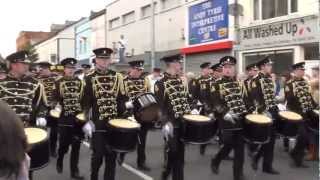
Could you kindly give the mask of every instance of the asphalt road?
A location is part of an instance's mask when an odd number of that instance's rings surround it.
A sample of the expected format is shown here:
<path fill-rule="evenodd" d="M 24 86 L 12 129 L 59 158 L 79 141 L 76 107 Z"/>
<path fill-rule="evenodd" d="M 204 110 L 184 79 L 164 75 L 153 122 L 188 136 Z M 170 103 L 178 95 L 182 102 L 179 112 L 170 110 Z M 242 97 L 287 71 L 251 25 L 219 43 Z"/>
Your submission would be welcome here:
<path fill-rule="evenodd" d="M 125 167 L 117 166 L 116 175 L 117 180 L 159 180 L 163 164 L 163 141 L 161 133 L 158 131 L 153 131 L 148 134 L 147 145 L 147 164 L 153 169 L 149 172 L 141 172 L 136 170 L 136 152 L 129 153 L 126 157 L 125 162 Z M 319 169 L 318 162 L 307 162 L 305 163 L 311 167 L 307 168 L 298 168 L 292 167 L 292 163 L 288 154 L 283 151 L 281 140 L 277 140 L 277 143 L 275 151 L 274 168 L 280 171 L 281 175 L 270 175 L 263 173 L 260 171 L 255 172 L 251 169 L 248 156 L 247 155 L 244 169 L 244 173 L 247 180 L 315 180 L 319 179 Z M 218 144 L 213 144 L 207 147 L 206 155 L 202 156 L 199 153 L 199 146 L 195 145 L 189 145 L 186 147 L 185 162 L 185 180 L 212 180 L 216 179 L 223 180 L 233 180 L 232 171 L 232 161 L 221 161 L 219 176 L 212 173 L 209 166 L 211 157 L 218 151 Z M 34 173 L 34 180 L 65 180 L 70 179 L 69 162 L 69 156 L 65 156 L 64 165 L 64 170 L 63 174 L 58 174 L 55 169 L 56 159 L 52 157 L 49 166 Z M 81 174 L 85 175 L 86 179 L 90 179 L 90 149 L 84 145 L 81 147 L 80 168 Z M 102 177 L 104 167 L 101 167 L 100 172 L 100 180 Z"/>

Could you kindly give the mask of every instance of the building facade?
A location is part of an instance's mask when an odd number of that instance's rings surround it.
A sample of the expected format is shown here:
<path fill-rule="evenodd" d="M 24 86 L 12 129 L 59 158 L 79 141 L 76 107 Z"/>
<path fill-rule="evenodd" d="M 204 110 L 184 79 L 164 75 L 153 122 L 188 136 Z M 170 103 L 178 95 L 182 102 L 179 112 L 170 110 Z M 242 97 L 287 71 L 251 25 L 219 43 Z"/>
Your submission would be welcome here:
<path fill-rule="evenodd" d="M 34 46 L 38 54 L 39 59 L 38 62 L 45 61 L 49 62 L 53 64 L 58 64 L 62 60 L 65 58 L 70 57 L 75 57 L 75 27 L 80 20 L 79 21 L 69 24 L 63 28 L 56 32 L 48 38 L 40 42 L 35 44 Z"/>
<path fill-rule="evenodd" d="M 17 51 L 22 50 L 27 46 L 29 45 L 33 45 L 48 38 L 49 37 L 54 33 L 50 32 L 45 32 L 25 31 L 21 31 L 18 36 L 16 40 L 16 47 Z"/>
<path fill-rule="evenodd" d="M 91 45 L 92 49 L 94 49 L 107 46 L 106 43 L 106 22 L 107 24 L 106 17 L 106 11 L 104 8 L 103 10 L 96 12 L 92 12 L 89 18 L 91 26 Z"/>
<path fill-rule="evenodd" d="M 247 0 L 241 0 L 241 5 L 246 8 L 242 17 L 241 18 L 241 25 L 239 33 L 239 44 L 236 48 L 238 57 L 240 61 L 239 67 L 239 71 L 244 71 L 244 67 L 247 65 L 255 62 L 266 56 L 270 56 L 274 61 L 274 72 L 278 74 L 290 69 L 290 66 L 294 63 L 305 61 L 309 64 L 314 65 L 319 62 L 319 1 L 315 0 Z"/>
<path fill-rule="evenodd" d="M 90 21 L 88 17 L 87 17 L 85 18 L 84 18 L 75 25 L 74 29 L 75 35 L 74 33 L 75 43 L 75 57 L 78 61 L 79 59 L 79 64 L 90 63 L 90 57 L 92 56 L 91 37 L 91 31 L 92 33 Z"/>

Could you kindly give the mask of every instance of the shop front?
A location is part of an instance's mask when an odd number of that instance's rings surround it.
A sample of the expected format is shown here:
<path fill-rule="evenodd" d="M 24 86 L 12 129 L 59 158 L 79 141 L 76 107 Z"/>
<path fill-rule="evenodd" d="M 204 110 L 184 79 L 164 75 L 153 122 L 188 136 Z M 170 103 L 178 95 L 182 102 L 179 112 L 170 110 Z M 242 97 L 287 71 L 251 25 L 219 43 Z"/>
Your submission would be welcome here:
<path fill-rule="evenodd" d="M 240 32 L 241 38 L 239 47 L 236 49 L 238 53 L 240 62 L 238 67 L 239 72 L 244 72 L 246 65 L 254 63 L 267 56 L 271 57 L 274 62 L 274 73 L 279 74 L 289 70 L 292 64 L 303 61 L 314 63 L 313 62 L 319 61 L 319 31 L 317 25 L 318 18 L 314 15 L 310 16 L 307 16 L 269 24 L 265 24 L 258 26 L 254 26 L 241 29 Z"/>

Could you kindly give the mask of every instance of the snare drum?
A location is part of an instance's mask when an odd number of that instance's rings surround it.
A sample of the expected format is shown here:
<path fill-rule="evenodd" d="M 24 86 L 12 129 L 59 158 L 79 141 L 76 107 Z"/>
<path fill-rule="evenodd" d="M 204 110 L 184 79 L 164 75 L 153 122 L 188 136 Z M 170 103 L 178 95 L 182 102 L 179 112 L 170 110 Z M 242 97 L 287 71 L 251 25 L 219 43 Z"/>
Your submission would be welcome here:
<path fill-rule="evenodd" d="M 126 119 L 113 119 L 108 122 L 108 126 L 109 132 L 107 133 L 108 135 L 108 143 L 113 151 L 120 152 L 130 152 L 135 150 L 138 140 L 138 132 L 140 129 L 140 124 Z"/>
<path fill-rule="evenodd" d="M 44 168 L 46 166 L 49 164 L 49 151 L 50 153 L 49 146 L 49 141 L 47 132 L 45 130 L 38 128 L 25 128 L 25 135 L 26 133 L 28 143 L 31 147 L 28 153 L 31 159 L 30 170 L 32 171 Z"/>
<path fill-rule="evenodd" d="M 272 120 L 268 117 L 264 115 L 260 114 L 249 114 L 245 116 L 244 129 L 244 139 L 248 142 L 254 144 L 263 144 L 268 143 L 272 128 Z"/>
<path fill-rule="evenodd" d="M 184 115 L 183 118 L 183 133 L 182 140 L 187 143 L 194 144 L 206 144 L 215 134 L 217 130 L 217 124 L 215 120 L 213 120 L 206 116 L 200 115 Z"/>
<path fill-rule="evenodd" d="M 280 111 L 279 113 L 280 119 L 278 123 L 278 133 L 286 137 L 295 137 L 298 133 L 298 129 L 301 124 L 303 119 L 302 116 L 294 112 L 290 111 Z"/>
<path fill-rule="evenodd" d="M 135 115 L 136 113 L 139 117 L 139 121 L 146 122 L 151 122 L 157 120 L 159 112 L 159 107 L 156 100 L 155 96 L 151 93 L 145 93 L 139 95 L 134 98 L 133 104 Z"/>

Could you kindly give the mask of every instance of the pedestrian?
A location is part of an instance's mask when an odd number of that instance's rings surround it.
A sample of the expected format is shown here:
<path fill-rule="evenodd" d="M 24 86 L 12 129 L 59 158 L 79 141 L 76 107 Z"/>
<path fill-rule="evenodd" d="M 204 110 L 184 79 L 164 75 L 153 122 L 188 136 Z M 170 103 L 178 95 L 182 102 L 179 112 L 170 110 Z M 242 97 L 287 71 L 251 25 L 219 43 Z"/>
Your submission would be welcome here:
<path fill-rule="evenodd" d="M 29 173 L 30 157 L 26 154 L 27 150 L 27 138 L 25 134 L 22 122 L 12 109 L 5 103 L 1 101 L 0 104 L 0 112 L 1 116 L 0 121 L 0 140 L 1 144 L 0 153 L 0 180 L 29 180 Z"/>

